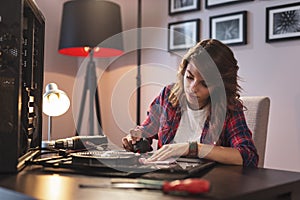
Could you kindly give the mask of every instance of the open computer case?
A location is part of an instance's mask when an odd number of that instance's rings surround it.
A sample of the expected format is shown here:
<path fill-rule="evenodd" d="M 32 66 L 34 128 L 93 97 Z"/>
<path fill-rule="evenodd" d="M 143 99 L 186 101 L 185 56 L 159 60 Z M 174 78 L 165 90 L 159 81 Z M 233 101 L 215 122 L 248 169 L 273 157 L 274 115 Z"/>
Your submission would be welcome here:
<path fill-rule="evenodd" d="M 42 137 L 42 96 L 43 88 L 44 58 L 44 49 L 45 21 L 42 14 L 33 0 L 0 0 L 0 173 L 13 172 L 19 171 L 24 166 L 24 160 L 37 152 L 34 150 L 40 148 Z"/>

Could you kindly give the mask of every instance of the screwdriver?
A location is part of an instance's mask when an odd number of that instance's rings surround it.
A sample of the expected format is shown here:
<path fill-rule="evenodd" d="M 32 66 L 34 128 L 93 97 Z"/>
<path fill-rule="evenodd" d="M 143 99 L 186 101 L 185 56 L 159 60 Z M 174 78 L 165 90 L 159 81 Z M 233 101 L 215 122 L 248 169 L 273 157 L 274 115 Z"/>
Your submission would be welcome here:
<path fill-rule="evenodd" d="M 186 179 L 169 181 L 165 181 L 146 179 L 128 179 L 124 178 L 126 179 L 112 179 L 110 184 L 92 185 L 88 185 L 80 184 L 79 187 L 82 188 L 114 188 L 131 189 L 129 188 L 136 189 L 142 189 L 161 190 L 165 193 L 173 193 L 196 194 L 200 194 L 209 192 L 210 188 L 210 183 L 208 180 L 197 178 L 190 178 Z"/>
<path fill-rule="evenodd" d="M 210 188 L 210 182 L 204 179 L 191 178 L 187 178 L 189 179 L 170 181 L 172 182 L 164 182 L 162 186 L 162 191 L 165 193 L 175 193 L 179 192 L 180 193 L 195 194 L 199 194 L 209 192 Z"/>

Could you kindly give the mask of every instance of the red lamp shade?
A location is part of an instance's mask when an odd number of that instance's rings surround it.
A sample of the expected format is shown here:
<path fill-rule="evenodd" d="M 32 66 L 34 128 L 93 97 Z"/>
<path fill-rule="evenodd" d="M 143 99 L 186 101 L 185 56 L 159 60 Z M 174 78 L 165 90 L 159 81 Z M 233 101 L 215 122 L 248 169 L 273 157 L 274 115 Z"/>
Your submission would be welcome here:
<path fill-rule="evenodd" d="M 88 56 L 91 49 L 93 49 L 93 57 L 108 57 L 121 55 L 123 52 L 123 46 L 121 17 L 120 6 L 117 4 L 112 2 L 95 0 L 73 0 L 64 3 L 63 8 L 59 46 L 59 53 L 62 54 L 72 56 Z"/>

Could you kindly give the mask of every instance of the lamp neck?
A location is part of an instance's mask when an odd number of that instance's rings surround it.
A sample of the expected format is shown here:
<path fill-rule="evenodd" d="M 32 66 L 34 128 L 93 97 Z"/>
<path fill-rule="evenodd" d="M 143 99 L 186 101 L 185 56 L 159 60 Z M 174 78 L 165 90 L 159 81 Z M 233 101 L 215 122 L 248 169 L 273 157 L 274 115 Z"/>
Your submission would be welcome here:
<path fill-rule="evenodd" d="M 51 141 L 52 131 L 52 116 L 48 116 L 48 141 Z"/>
<path fill-rule="evenodd" d="M 89 52 L 90 62 L 93 61 L 94 53 L 94 49 L 92 48 L 90 48 Z"/>

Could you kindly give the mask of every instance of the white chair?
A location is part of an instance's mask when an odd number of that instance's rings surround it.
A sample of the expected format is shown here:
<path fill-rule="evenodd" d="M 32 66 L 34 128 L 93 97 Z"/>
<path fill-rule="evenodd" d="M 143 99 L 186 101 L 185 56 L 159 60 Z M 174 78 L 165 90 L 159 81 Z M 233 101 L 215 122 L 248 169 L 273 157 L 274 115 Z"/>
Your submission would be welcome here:
<path fill-rule="evenodd" d="M 259 167 L 264 167 L 265 152 L 267 133 L 268 128 L 268 124 L 270 105 L 270 98 L 265 96 L 242 96 L 241 99 L 246 107 L 248 109 L 244 111 L 244 112 L 247 124 L 253 135 L 253 139 L 258 152 L 259 158 L 258 168 Z"/>

